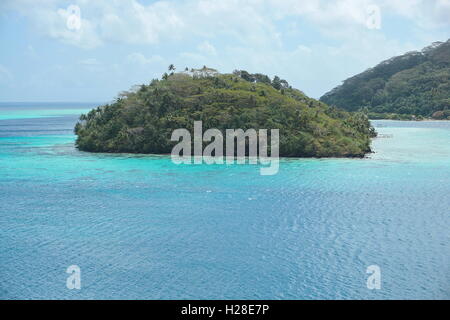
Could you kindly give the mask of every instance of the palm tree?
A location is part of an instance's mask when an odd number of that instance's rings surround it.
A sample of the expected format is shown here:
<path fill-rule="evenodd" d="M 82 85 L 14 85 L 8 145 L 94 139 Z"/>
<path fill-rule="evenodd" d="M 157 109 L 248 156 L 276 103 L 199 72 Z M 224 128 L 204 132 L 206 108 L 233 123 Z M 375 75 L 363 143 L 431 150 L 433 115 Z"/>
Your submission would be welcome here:
<path fill-rule="evenodd" d="M 172 64 L 170 64 L 168 68 L 169 71 L 175 71 L 176 69 L 174 65 Z"/>

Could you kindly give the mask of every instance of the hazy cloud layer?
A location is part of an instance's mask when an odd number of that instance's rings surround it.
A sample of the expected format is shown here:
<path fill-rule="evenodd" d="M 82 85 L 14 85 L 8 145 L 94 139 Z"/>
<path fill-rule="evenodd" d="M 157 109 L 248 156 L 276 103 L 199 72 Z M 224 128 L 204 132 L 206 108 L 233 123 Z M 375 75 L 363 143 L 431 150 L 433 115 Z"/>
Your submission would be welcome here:
<path fill-rule="evenodd" d="M 107 79 L 120 74 L 123 80 L 119 84 L 125 85 L 135 81 L 146 81 L 163 73 L 167 63 L 176 63 L 179 68 L 192 67 L 206 64 L 226 72 L 236 68 L 246 68 L 254 72 L 265 72 L 271 75 L 278 74 L 316 98 L 347 77 L 393 55 L 421 47 L 437 40 L 446 40 L 450 35 L 450 0 L 282 0 L 192 0 L 170 1 L 108 0 L 75 0 L 71 2 L 55 0 L 4 0 L 0 5 L 1 19 L 6 21 L 9 13 L 17 14 L 27 22 L 28 31 L 35 39 L 48 39 L 59 43 L 63 49 L 69 47 L 83 57 L 78 57 L 71 63 L 84 66 L 81 71 L 73 70 L 80 82 L 91 81 L 90 86 L 108 85 L 102 82 L 102 75 Z M 73 13 L 69 9 L 69 3 L 80 8 L 80 28 L 70 28 L 68 21 Z M 380 28 L 368 28 L 368 21 L 374 4 L 381 12 Z M 36 58 L 40 52 L 39 43 L 32 43 L 26 59 Z M 41 61 L 49 70 L 56 70 L 51 58 Z M 83 74 L 82 70 L 93 70 L 94 66 L 98 74 L 94 77 Z M 3 66 L 15 74 L 15 68 L 0 60 Z M 128 75 L 129 68 L 135 68 L 132 75 Z"/>

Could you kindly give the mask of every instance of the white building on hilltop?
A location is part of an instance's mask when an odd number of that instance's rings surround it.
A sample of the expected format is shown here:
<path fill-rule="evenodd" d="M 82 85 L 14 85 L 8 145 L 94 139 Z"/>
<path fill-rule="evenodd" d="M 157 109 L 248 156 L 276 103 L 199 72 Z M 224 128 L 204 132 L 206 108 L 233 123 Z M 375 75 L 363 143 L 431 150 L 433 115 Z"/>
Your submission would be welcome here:
<path fill-rule="evenodd" d="M 203 66 L 203 68 L 199 69 L 192 69 L 184 71 L 183 73 L 189 75 L 193 77 L 199 78 L 208 77 L 213 77 L 218 75 L 219 73 L 216 69 L 205 67 L 207 66 Z"/>

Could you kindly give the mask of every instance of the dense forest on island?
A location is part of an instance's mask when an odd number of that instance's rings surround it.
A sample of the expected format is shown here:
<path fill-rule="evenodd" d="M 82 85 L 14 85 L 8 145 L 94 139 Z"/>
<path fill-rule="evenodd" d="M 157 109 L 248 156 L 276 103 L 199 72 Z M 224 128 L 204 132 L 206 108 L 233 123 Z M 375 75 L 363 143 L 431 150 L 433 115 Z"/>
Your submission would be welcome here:
<path fill-rule="evenodd" d="M 450 119 L 450 39 L 446 42 L 436 42 L 420 51 L 409 52 L 403 55 L 389 59 L 370 69 L 346 80 L 339 86 L 323 96 L 320 100 L 327 104 L 336 106 L 351 111 L 356 111 L 360 110 L 368 113 L 370 118 L 375 119 L 383 118 L 400 119 L 420 119 L 424 117 L 432 117 L 436 119 Z"/>
<path fill-rule="evenodd" d="M 153 79 L 150 84 L 137 86 L 133 90 L 124 92 L 112 103 L 99 107 L 80 117 L 75 129 L 77 137 L 76 144 L 80 150 L 96 152 L 161 154 L 169 154 L 176 143 L 170 140 L 173 129 L 185 128 L 193 132 L 194 121 L 203 120 L 203 131 L 215 127 L 223 132 L 226 129 L 280 129 L 280 156 L 291 157 L 362 157 L 370 151 L 371 138 L 375 133 L 366 115 L 362 113 L 350 113 L 307 97 L 304 93 L 291 87 L 287 81 L 276 77 L 272 79 L 262 74 L 251 74 L 245 71 L 236 71 L 231 74 L 219 74 L 216 70 L 205 67 L 175 73 L 175 68 L 172 64 L 169 68 L 170 74 L 165 73 L 161 79 Z"/>

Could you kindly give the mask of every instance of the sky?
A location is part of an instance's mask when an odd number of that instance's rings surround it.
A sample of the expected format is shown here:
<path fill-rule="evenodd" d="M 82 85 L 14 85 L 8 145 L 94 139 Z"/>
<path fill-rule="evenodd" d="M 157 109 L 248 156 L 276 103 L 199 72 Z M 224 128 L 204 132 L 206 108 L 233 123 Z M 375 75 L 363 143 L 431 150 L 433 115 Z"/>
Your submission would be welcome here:
<path fill-rule="evenodd" d="M 279 76 L 311 97 L 318 98 L 350 77 L 363 71 L 393 56 L 420 49 L 436 41 L 447 41 L 450 37 L 450 0 L 201 0 L 157 1 L 132 0 L 0 0 L 0 101 L 39 101 L 110 102 L 121 92 L 137 84 L 145 84 L 162 75 L 172 63 L 180 71 L 188 68 L 213 67 L 225 74 L 237 69 Z"/>

